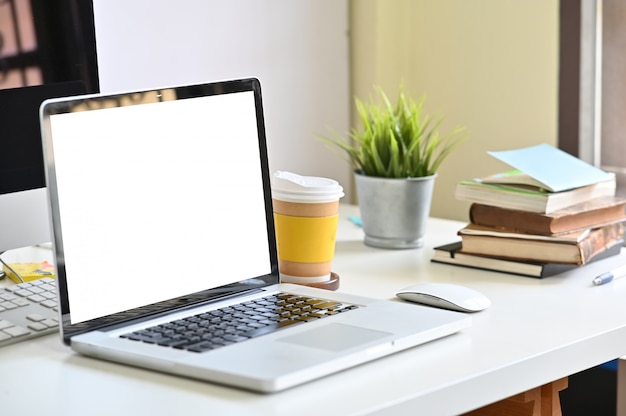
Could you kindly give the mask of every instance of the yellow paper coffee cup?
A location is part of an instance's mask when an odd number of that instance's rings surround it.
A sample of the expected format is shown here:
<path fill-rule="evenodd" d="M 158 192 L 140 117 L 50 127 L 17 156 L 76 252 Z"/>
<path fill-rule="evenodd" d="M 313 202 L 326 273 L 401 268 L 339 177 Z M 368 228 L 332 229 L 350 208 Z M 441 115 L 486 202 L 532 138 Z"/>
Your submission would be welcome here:
<path fill-rule="evenodd" d="M 338 217 L 338 209 L 339 199 L 344 195 L 342 187 L 335 180 L 319 177 L 303 176 L 289 172 L 280 171 L 273 174 L 272 191 L 280 276 L 283 282 L 306 284 L 324 282 L 330 279 L 332 262 L 334 255 Z"/>

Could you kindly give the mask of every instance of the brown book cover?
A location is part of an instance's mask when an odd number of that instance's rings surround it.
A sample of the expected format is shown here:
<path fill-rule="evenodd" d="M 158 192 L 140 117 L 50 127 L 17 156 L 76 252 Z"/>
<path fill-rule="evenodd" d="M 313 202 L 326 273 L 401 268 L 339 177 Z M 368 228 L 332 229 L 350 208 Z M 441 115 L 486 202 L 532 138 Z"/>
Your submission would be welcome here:
<path fill-rule="evenodd" d="M 600 197 L 548 214 L 543 214 L 520 210 L 510 209 L 476 203 L 471 205 L 469 213 L 470 221 L 475 224 L 491 227 L 507 229 L 517 232 L 542 235 L 555 235 L 568 233 L 589 228 L 596 228 L 606 225 L 626 221 L 626 199 L 615 197 Z"/>
<path fill-rule="evenodd" d="M 532 261 L 582 265 L 587 264 L 591 259 L 612 246 L 624 238 L 623 222 L 619 222 L 598 228 L 585 230 L 580 232 L 558 236 L 544 236 L 507 232 L 501 230 L 475 226 L 472 223 L 457 233 L 461 236 L 463 252 L 474 254 Z"/>

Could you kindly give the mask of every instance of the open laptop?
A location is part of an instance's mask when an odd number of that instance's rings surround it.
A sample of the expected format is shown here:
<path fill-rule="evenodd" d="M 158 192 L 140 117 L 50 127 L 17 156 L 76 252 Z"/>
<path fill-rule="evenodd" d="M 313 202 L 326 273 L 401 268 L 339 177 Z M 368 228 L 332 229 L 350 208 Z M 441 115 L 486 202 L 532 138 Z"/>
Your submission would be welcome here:
<path fill-rule="evenodd" d="M 255 78 L 112 95 L 94 95 L 48 100 L 41 105 L 42 130 L 54 241 L 63 341 L 80 354 L 261 392 L 279 391 L 426 342 L 455 333 L 471 324 L 466 314 L 392 301 L 371 299 L 297 285 L 279 284 L 270 184 L 260 83 Z M 293 310 L 308 310 L 308 315 L 292 318 Z M 235 324 L 223 324 L 224 317 L 235 320 Z"/>

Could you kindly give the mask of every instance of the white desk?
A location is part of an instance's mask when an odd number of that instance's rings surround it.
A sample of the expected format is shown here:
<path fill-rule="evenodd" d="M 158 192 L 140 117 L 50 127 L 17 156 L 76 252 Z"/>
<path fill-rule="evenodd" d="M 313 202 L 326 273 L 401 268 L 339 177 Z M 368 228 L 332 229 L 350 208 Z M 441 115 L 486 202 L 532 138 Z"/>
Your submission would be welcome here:
<path fill-rule="evenodd" d="M 626 261 L 626 254 L 590 265 L 583 269 L 542 280 L 431 263 L 432 247 L 453 240 L 462 223 L 433 219 L 429 222 L 425 248 L 395 251 L 370 248 L 363 245 L 361 231 L 346 219 L 347 214 L 356 213 L 355 207 L 343 206 L 334 269 L 341 277 L 341 291 L 393 299 L 395 290 L 420 281 L 434 281 L 460 283 L 481 291 L 492 299 L 492 307 L 474 315 L 473 327 L 458 334 L 274 395 L 262 395 L 77 356 L 54 335 L 0 349 L 0 395 L 2 414 L 17 415 L 61 414 L 66 415 L 113 415 L 140 414 L 163 415 L 190 413 L 241 415 L 310 415 L 393 414 L 450 415 L 462 413 L 625 355 L 626 349 L 626 278 L 603 286 L 591 287 L 592 277 Z"/>

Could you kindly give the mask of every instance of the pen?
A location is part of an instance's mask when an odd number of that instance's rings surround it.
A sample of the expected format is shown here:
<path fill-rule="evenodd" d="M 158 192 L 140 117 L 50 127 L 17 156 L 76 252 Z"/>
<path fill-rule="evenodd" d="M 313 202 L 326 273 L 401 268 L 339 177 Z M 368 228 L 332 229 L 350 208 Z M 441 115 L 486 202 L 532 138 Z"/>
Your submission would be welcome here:
<path fill-rule="evenodd" d="M 350 215 L 349 218 L 350 221 L 356 225 L 360 227 L 362 226 L 362 222 L 360 217 L 352 215 Z"/>
<path fill-rule="evenodd" d="M 626 276 L 626 264 L 608 272 L 603 273 L 599 275 L 593 279 L 593 285 L 602 285 L 610 282 L 616 279 Z"/>

